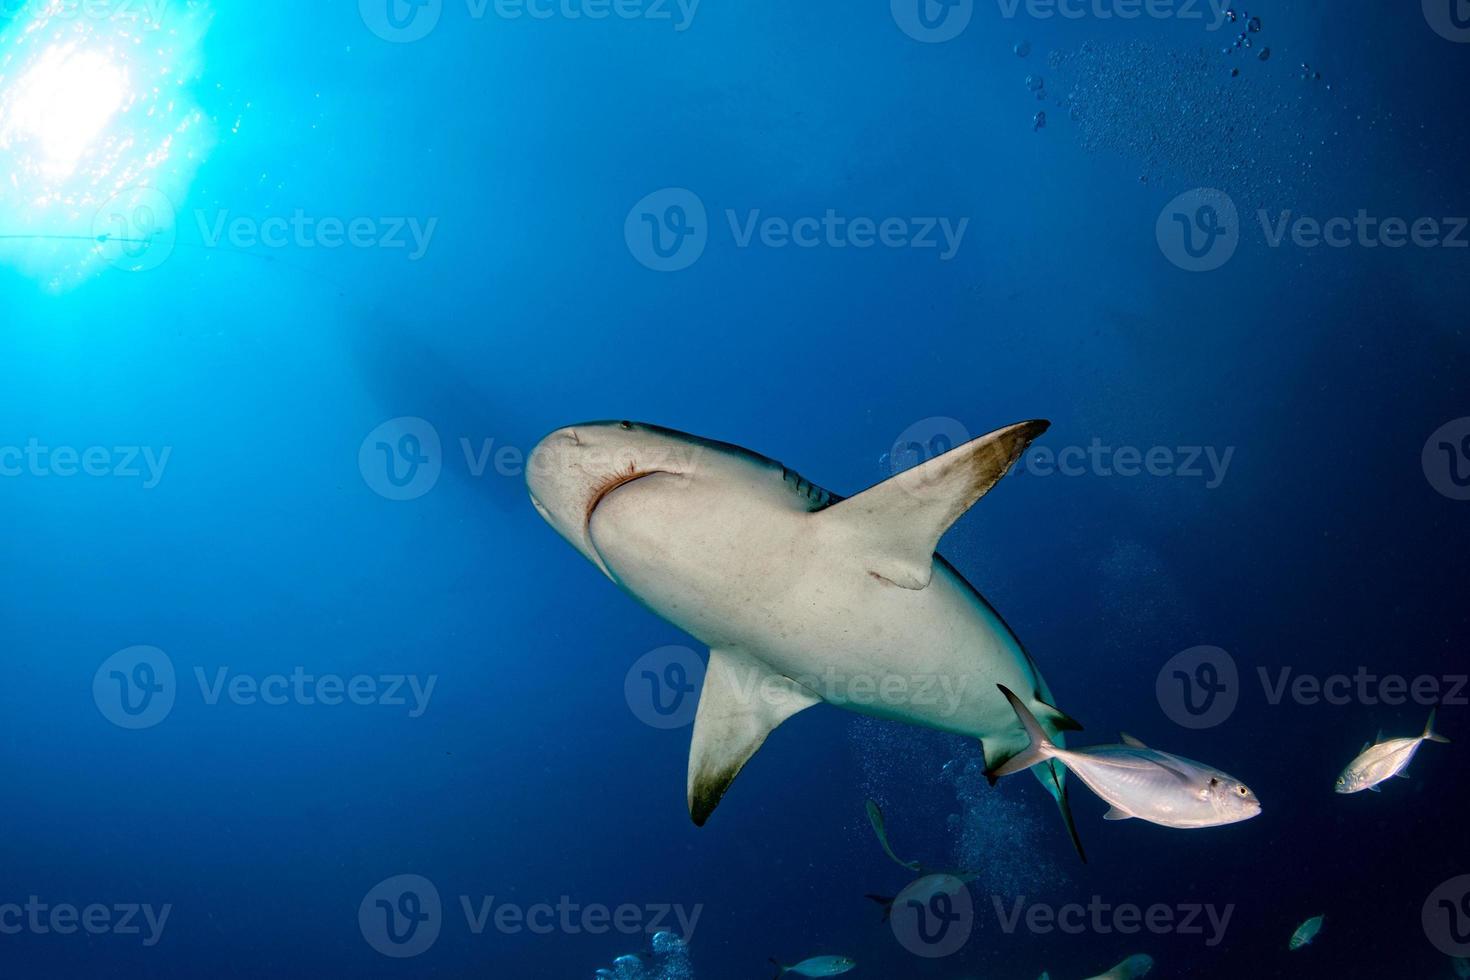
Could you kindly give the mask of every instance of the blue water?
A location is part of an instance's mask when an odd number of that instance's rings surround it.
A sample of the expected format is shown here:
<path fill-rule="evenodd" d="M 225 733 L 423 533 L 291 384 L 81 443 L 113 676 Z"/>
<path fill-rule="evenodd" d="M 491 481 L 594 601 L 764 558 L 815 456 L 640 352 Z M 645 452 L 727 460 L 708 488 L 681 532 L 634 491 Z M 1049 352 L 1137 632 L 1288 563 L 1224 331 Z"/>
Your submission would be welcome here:
<path fill-rule="evenodd" d="M 166 194 L 168 232 L 127 197 L 113 242 L 90 220 L 121 187 L 107 170 L 39 214 L 16 130 L 0 137 L 6 234 L 80 236 L 6 243 L 0 255 L 0 597 L 7 682 L 0 685 L 0 975 L 7 977 L 584 977 L 659 940 L 663 952 L 619 976 L 748 980 L 823 952 L 856 958 L 854 977 L 1091 977 L 1136 952 L 1155 958 L 1154 977 L 1451 977 L 1444 930 L 1420 919 L 1432 891 L 1469 870 L 1463 690 L 1439 709 L 1448 745 L 1428 745 L 1381 794 L 1334 795 L 1331 781 L 1367 739 L 1419 733 L 1429 705 L 1271 701 L 1256 671 L 1433 678 L 1447 696 L 1464 672 L 1468 442 L 1470 250 L 1459 248 L 1273 245 L 1258 215 L 1432 218 L 1446 239 L 1470 204 L 1462 93 L 1470 46 L 1437 34 L 1418 4 L 1261 3 L 1251 49 L 1226 51 L 1247 21 L 1038 17 L 979 2 L 952 40 L 910 36 L 912 9 L 844 3 L 632 4 L 629 17 L 514 16 L 446 0 L 424 38 L 394 35 L 381 4 L 182 4 L 162 111 L 201 120 L 141 182 Z M 1088 745 L 1131 734 L 1241 777 L 1265 803 L 1254 821 L 1199 832 L 1103 821 L 1100 801 L 1076 784 L 1071 797 L 1090 862 L 1077 860 L 1048 795 L 1028 776 L 987 788 L 974 742 L 818 706 L 780 727 L 702 829 L 684 808 L 689 727 L 653 728 L 624 681 L 645 653 L 694 641 L 621 593 L 538 517 L 526 498 L 521 461 L 547 431 L 593 418 L 640 419 L 755 449 L 839 495 L 857 493 L 912 459 L 906 444 L 1046 417 L 1049 449 L 1109 447 L 1067 474 L 1030 458 L 949 532 L 941 549 L 1016 629 Z M 915 877 L 884 857 L 863 815 L 867 797 L 881 801 L 900 857 L 975 870 L 973 936 L 950 956 L 914 956 L 864 894 L 895 895 Z M 1003 930 L 994 906 L 1089 904 L 1231 908 L 1224 933 Z M 1208 729 L 1177 724 L 1155 682 L 1172 656 L 1203 644 L 1229 651 L 1238 707 Z M 956 247 L 906 247 L 740 236 L 751 220 L 828 214 L 964 230 Z M 1177 214 L 1216 263 L 1211 230 L 1234 224 L 1236 250 L 1213 269 L 1190 272 Z M 1119 447 L 1161 451 L 1169 473 L 1118 474 Z M 543 930 L 495 917 L 543 904 L 581 909 Z M 360 243 L 327 248 L 321 220 L 362 221 Z M 1288 953 L 1291 930 L 1319 912 L 1328 918 L 1314 945 Z M 583 910 L 632 908 L 624 928 L 588 929 Z M 38 9 L 11 3 L 0 16 L 10 45 Z M 319 224 L 262 242 L 271 218 Z M 85 35 L 105 49 L 116 23 L 99 17 Z"/>

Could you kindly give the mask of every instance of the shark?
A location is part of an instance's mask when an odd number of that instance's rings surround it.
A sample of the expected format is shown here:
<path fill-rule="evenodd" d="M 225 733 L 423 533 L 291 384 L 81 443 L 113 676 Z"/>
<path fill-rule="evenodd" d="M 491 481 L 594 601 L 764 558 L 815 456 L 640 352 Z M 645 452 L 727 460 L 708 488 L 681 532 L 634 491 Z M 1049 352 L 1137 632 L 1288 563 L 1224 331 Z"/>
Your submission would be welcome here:
<path fill-rule="evenodd" d="M 561 428 L 543 438 L 528 459 L 526 478 L 533 507 L 555 530 L 614 583 L 653 612 L 710 648 L 693 727 L 686 786 L 687 805 L 694 824 L 703 827 L 744 767 L 778 726 L 798 713 L 821 703 L 871 716 L 979 739 L 988 768 L 997 768 L 1027 748 L 1029 738 L 997 684 L 1014 691 L 1057 745 L 1080 726 L 1059 709 L 1034 660 L 997 611 L 937 550 L 942 535 L 998 482 L 1050 423 L 1042 420 L 1022 421 L 971 440 L 844 499 L 778 462 L 742 447 L 650 424 L 625 421 L 594 421 Z M 1079 856 L 1086 860 L 1072 817 L 1063 767 L 1050 759 L 1033 770 L 1054 799 Z"/>

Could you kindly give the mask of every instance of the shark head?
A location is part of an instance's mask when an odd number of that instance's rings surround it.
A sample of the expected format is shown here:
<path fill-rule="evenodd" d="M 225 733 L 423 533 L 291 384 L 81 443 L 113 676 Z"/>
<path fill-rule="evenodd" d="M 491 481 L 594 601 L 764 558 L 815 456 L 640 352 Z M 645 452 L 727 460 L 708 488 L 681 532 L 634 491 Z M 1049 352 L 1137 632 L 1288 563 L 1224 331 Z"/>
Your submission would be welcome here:
<path fill-rule="evenodd" d="M 533 505 L 541 516 L 560 534 L 606 574 L 612 576 L 590 537 L 592 520 L 599 507 L 614 492 L 634 482 L 656 475 L 691 478 L 705 448 L 704 441 L 668 429 L 626 421 L 596 421 L 565 427 L 546 436 L 534 449 L 527 465 L 527 483 Z"/>

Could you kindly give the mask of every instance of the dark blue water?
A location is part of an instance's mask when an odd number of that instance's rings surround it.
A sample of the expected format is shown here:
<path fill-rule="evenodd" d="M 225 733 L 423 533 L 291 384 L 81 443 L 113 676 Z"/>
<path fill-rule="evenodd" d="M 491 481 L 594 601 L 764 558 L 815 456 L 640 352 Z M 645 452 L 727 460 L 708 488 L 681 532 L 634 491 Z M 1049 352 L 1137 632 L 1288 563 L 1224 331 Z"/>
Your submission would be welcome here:
<path fill-rule="evenodd" d="M 7 977 L 588 977 L 670 929 L 689 945 L 617 976 L 747 980 L 819 952 L 852 956 L 865 977 L 1091 977 L 1135 952 L 1154 957 L 1154 977 L 1448 977 L 1470 851 L 1465 832 L 1467 570 L 1470 248 L 1463 5 L 1264 3 L 1219 26 L 1204 3 L 1161 16 L 1042 16 L 1008 3 L 912 4 L 593 4 L 407 6 L 185 3 L 151 23 L 89 14 L 67 35 L 36 5 L 5 5 L 0 95 L 1 234 L 71 236 L 0 243 L 0 612 L 3 616 L 0 974 Z M 1078 861 L 1047 794 L 1028 776 L 985 787 L 974 742 L 817 706 L 778 729 L 703 829 L 684 808 L 689 727 L 654 728 L 624 680 L 650 650 L 694 642 L 621 593 L 539 519 L 524 494 L 524 457 L 547 431 L 590 418 L 635 418 L 750 447 L 838 494 L 856 493 L 926 451 L 1027 417 L 1053 421 L 1042 448 L 958 523 L 941 549 L 1012 624 L 1089 745 L 1127 732 L 1245 779 L 1265 804 L 1253 821 L 1199 832 L 1101 820 L 1105 806 L 1078 784 L 1071 797 L 1090 863 Z M 948 956 L 917 957 L 864 894 L 894 895 L 915 877 L 886 859 L 863 817 L 866 798 L 882 801 L 900 857 L 975 870 L 969 938 Z M 1334 795 L 1333 778 L 1369 738 L 1417 735 L 1435 699 L 1448 745 L 1428 745 L 1380 794 Z M 1186 727 L 1170 658 L 1203 644 L 1224 650 L 1237 675 L 1207 727 Z M 1364 672 L 1434 685 L 1417 701 L 1383 705 L 1377 681 L 1328 703 L 1274 690 L 1282 669 L 1317 680 Z M 1162 907 L 1173 924 L 1120 933 L 1115 911 L 1069 931 L 1001 921 L 1022 906 Z M 85 60 L 30 78 L 49 44 L 124 64 L 133 107 L 90 123 L 117 78 Z M 1291 930 L 1324 912 L 1315 944 L 1288 953 Z"/>

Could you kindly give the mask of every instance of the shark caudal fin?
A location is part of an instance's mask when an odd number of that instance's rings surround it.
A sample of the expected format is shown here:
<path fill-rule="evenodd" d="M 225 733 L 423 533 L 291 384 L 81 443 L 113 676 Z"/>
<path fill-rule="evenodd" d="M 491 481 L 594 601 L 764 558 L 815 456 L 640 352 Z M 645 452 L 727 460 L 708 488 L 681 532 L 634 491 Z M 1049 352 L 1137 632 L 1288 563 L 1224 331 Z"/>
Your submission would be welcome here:
<path fill-rule="evenodd" d="M 1422 739 L 1439 743 L 1450 743 L 1449 739 L 1433 731 L 1437 708 L 1431 710 L 1431 712 L 1422 735 Z"/>
<path fill-rule="evenodd" d="M 997 685 L 1013 708 L 1028 737 L 1028 747 L 986 773 L 992 784 L 1001 777 L 1032 768 L 1043 785 L 1054 798 L 1069 836 L 1080 859 L 1086 864 L 1087 858 L 1071 810 L 1066 786 L 1063 779 L 1064 767 L 1055 756 L 1058 748 L 1046 733 L 1029 707 L 1004 685 Z M 1065 720 L 1067 730 L 1077 730 L 1082 726 L 1053 708 L 1059 718 Z"/>
<path fill-rule="evenodd" d="M 996 767 L 988 774 L 993 780 L 1028 769 L 1050 759 L 1055 755 L 1056 747 L 1028 707 L 1008 688 L 1003 685 L 997 685 L 1012 707 L 1029 740 L 1028 747 Z"/>
<path fill-rule="evenodd" d="M 940 539 L 953 523 L 1001 479 L 1031 443 L 1050 426 L 1046 421 L 1028 421 L 1009 426 L 964 444 L 815 514 L 817 521 L 844 537 L 872 576 L 909 590 L 924 590 L 932 579 L 935 553 Z"/>

